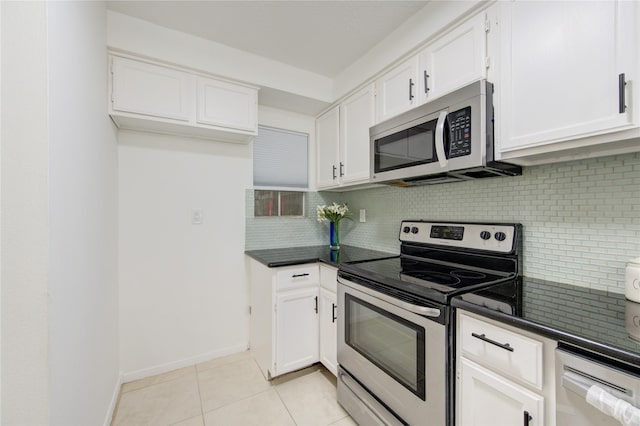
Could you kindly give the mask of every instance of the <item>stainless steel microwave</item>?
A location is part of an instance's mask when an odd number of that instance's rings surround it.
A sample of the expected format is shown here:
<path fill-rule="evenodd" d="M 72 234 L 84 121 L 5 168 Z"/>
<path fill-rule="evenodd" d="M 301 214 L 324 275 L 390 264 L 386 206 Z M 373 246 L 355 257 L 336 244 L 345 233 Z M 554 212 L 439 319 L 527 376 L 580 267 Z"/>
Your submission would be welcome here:
<path fill-rule="evenodd" d="M 371 158 L 371 182 L 402 186 L 442 183 L 496 176 L 513 176 L 522 174 L 519 166 L 494 160 L 493 105 L 492 99 L 493 85 L 485 80 L 479 80 L 467 86 L 376 125 L 370 128 Z"/>

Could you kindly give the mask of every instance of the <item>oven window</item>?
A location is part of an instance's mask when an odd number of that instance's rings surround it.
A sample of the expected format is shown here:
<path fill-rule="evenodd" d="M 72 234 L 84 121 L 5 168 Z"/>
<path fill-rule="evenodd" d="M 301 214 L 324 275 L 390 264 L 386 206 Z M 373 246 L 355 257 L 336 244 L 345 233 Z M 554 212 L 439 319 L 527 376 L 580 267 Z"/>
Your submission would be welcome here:
<path fill-rule="evenodd" d="M 434 120 L 429 122 L 404 130 L 382 138 L 375 140 L 374 146 L 375 152 L 375 172 L 380 172 L 422 164 L 430 163 L 436 161 L 435 148 L 435 128 L 438 120 Z"/>
<path fill-rule="evenodd" d="M 421 399 L 426 401 L 425 390 L 425 329 L 405 319 L 390 313 L 378 307 L 350 295 L 345 294 L 345 343 L 351 347 Z"/>

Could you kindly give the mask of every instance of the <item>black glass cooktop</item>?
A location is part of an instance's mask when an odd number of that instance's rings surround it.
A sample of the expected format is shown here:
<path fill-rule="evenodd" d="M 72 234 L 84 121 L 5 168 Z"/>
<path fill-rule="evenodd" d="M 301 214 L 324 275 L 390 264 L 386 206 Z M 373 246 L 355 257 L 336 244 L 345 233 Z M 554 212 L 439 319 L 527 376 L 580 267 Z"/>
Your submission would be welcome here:
<path fill-rule="evenodd" d="M 482 269 L 420 260 L 402 256 L 394 258 L 342 265 L 340 269 L 343 273 L 373 281 L 380 285 L 390 287 L 395 290 L 402 291 L 417 297 L 446 304 L 451 296 L 506 280 L 513 279 L 513 275 L 504 274 Z"/>

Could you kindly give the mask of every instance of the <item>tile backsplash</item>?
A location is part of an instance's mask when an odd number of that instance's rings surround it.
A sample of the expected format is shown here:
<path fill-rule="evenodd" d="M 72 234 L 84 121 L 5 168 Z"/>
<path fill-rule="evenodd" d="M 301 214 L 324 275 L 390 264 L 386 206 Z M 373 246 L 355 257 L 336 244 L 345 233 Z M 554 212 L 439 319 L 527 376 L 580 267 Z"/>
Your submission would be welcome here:
<path fill-rule="evenodd" d="M 254 217 L 254 191 L 250 188 L 246 193 L 246 234 L 245 249 L 249 250 L 288 247 L 293 247 L 328 244 L 328 225 L 318 223 L 316 217 L 316 206 L 320 204 L 326 204 L 333 201 L 338 201 L 340 194 L 309 192 L 305 193 L 305 204 L 304 209 L 305 213 L 303 217 Z"/>
<path fill-rule="evenodd" d="M 428 219 L 432 220 L 517 222 L 523 224 L 523 272 L 525 276 L 621 293 L 624 292 L 624 270 L 627 260 L 640 256 L 640 153 L 630 154 L 523 168 L 523 176 L 503 178 L 492 178 L 465 182 L 408 188 L 380 187 L 341 193 L 308 193 L 307 217 L 303 219 L 252 218 L 252 191 L 247 191 L 247 249 L 277 247 L 289 245 L 325 244 L 327 230 L 315 221 L 315 205 L 335 201 L 347 202 L 354 215 L 354 221 L 345 221 L 341 228 L 342 243 L 397 253 L 399 249 L 398 230 L 401 219 Z M 366 223 L 357 222 L 359 209 L 366 209 Z M 273 236 L 284 236 L 276 241 Z"/>

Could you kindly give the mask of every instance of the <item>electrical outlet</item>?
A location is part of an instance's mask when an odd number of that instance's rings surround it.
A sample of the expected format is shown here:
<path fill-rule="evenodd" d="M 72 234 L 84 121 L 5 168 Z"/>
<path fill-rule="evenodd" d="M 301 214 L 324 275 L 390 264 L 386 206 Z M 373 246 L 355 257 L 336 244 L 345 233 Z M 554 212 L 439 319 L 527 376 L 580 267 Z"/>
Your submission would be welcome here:
<path fill-rule="evenodd" d="M 366 222 L 366 210 L 364 209 L 360 209 L 359 216 L 359 222 L 364 223 Z"/>
<path fill-rule="evenodd" d="M 191 223 L 195 225 L 198 225 L 203 223 L 203 210 L 200 208 L 195 208 L 191 210 Z"/>

